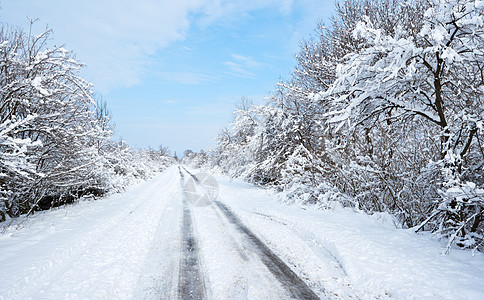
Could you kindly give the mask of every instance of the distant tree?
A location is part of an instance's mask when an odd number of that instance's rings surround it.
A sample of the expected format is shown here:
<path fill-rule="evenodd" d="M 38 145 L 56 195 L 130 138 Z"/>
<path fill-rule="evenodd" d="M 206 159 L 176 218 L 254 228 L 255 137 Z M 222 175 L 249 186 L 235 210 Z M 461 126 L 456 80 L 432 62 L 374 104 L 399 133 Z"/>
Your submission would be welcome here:
<path fill-rule="evenodd" d="M 244 96 L 242 97 L 241 97 L 240 101 L 235 104 L 235 108 L 239 110 L 246 111 L 248 110 L 254 105 L 253 100 L 248 97 Z"/>
<path fill-rule="evenodd" d="M 184 157 L 189 157 L 195 153 L 191 150 L 189 149 L 188 149 L 184 151 L 183 156 Z"/>
<path fill-rule="evenodd" d="M 158 147 L 158 151 L 161 156 L 171 156 L 171 152 L 167 146 L 159 145 Z M 175 154 L 176 156 L 176 153 Z"/>

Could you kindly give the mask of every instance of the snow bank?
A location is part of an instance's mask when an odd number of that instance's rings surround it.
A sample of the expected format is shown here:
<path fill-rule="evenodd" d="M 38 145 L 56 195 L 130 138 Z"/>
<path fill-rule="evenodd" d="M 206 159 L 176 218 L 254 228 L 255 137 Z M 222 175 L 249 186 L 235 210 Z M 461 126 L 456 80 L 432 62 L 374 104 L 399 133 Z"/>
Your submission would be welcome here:
<path fill-rule="evenodd" d="M 259 235 L 287 262 L 296 269 L 300 276 L 312 282 L 313 288 L 322 288 L 330 298 L 346 299 L 351 298 L 373 299 L 378 298 L 407 299 L 484 299 L 484 255 L 455 249 L 448 255 L 442 254 L 446 245 L 426 234 L 415 235 L 414 231 L 395 228 L 391 216 L 384 214 L 376 214 L 371 216 L 348 209 L 320 210 L 309 208 L 303 209 L 282 204 L 270 193 L 238 180 L 232 181 L 223 177 L 218 177 L 220 185 L 220 200 L 232 207 L 249 227 Z"/>
<path fill-rule="evenodd" d="M 164 220 L 161 216 L 170 214 L 169 200 L 180 186 L 172 168 L 150 180 L 131 187 L 123 194 L 117 194 L 95 201 L 85 201 L 76 205 L 39 213 L 28 219 L 23 218 L 14 219 L 12 225 L 3 229 L 0 239 L 0 299 L 132 299 L 138 297 L 136 293 L 139 278 L 146 268 L 146 259 L 150 259 L 150 253 L 158 228 L 158 224 Z"/>

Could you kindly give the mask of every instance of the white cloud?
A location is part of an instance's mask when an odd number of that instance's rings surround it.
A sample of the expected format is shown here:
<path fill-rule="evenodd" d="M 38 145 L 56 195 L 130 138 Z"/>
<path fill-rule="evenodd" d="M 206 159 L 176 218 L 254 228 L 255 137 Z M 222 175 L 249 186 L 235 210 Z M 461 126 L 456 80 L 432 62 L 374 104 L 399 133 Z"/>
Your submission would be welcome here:
<path fill-rule="evenodd" d="M 255 78 L 256 74 L 253 71 L 263 65 L 262 63 L 256 61 L 251 57 L 236 54 L 232 54 L 233 60 L 224 62 L 224 64 L 228 67 L 230 71 L 228 73 L 235 76 L 242 77 L 251 78 Z"/>
<path fill-rule="evenodd" d="M 124 87 L 137 84 L 150 62 L 151 54 L 175 41 L 183 39 L 188 29 L 196 21 L 195 16 L 207 25 L 217 20 L 241 16 L 250 11 L 273 5 L 279 7 L 282 13 L 291 12 L 292 0 L 185 0 L 181 1 L 161 0 L 89 0 L 77 1 L 55 0 L 17 0 L 2 2 L 0 17 L 8 24 L 27 27 L 27 17 L 40 19 L 35 31 L 41 31 L 47 23 L 54 31 L 55 42 L 75 51 L 79 60 L 88 66 L 83 72 L 88 80 L 92 81 L 98 90 L 105 91 L 118 87 Z M 189 78 L 186 74 L 178 80 L 189 82 L 204 80 L 203 76 Z M 230 66 L 237 71 L 237 65 Z"/>
<path fill-rule="evenodd" d="M 107 90 L 119 86 L 128 86 L 137 84 L 145 68 L 150 62 L 150 55 L 173 42 L 184 38 L 186 32 L 190 25 L 190 14 L 200 9 L 203 4 L 202 0 L 173 1 L 141 0 L 137 1 L 125 0 L 85 0 L 81 1 L 49 0 L 44 1 L 32 0 L 16 0 L 3 3 L 0 13 L 2 18 L 6 23 L 26 27 L 27 23 L 26 16 L 41 19 L 34 29 L 38 31 L 44 29 L 44 24 L 48 24 L 54 31 L 54 41 L 59 44 L 66 44 L 66 48 L 75 50 L 79 60 L 85 63 L 87 67 L 84 71 L 89 80 L 94 81 L 96 87 L 102 90 Z"/>

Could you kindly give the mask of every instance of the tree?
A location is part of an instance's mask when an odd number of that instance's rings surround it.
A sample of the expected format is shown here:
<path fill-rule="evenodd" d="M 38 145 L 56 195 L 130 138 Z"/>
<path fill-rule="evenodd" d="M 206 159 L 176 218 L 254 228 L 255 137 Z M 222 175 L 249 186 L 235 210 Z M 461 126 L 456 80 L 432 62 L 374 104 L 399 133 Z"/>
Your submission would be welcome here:
<path fill-rule="evenodd" d="M 402 26 L 396 26 L 394 34 L 388 34 L 382 29 L 375 26 L 369 18 L 358 23 L 354 32 L 354 37 L 361 40 L 362 46 L 360 50 L 347 55 L 337 71 L 337 78 L 330 88 L 320 96 L 332 98 L 332 109 L 330 123 L 338 123 L 340 128 L 346 125 L 351 132 L 360 126 L 368 128 L 380 122 L 385 122 L 390 126 L 423 120 L 423 128 L 432 128 L 440 134 L 440 147 L 435 155 L 441 159 L 442 175 L 448 187 L 455 193 L 455 185 L 459 186 L 464 176 L 463 171 L 470 166 L 463 163 L 473 148 L 477 149 L 476 141 L 483 114 L 483 82 L 482 71 L 484 67 L 484 29 L 482 19 L 483 11 L 477 2 L 460 0 L 456 1 L 435 1 L 426 11 L 422 28 L 417 36 L 410 35 Z M 451 197 L 443 196 L 444 200 L 436 209 L 441 217 L 440 226 L 449 227 L 449 220 L 455 223 L 451 235 L 458 231 L 460 236 L 478 230 L 483 201 L 481 196 L 475 195 L 472 201 L 462 195 L 457 198 L 455 194 Z M 456 201 L 460 197 L 468 200 Z M 477 170 L 470 167 L 473 173 Z"/>
<path fill-rule="evenodd" d="M 7 154 L 23 159 L 24 164 L 17 160 L 16 165 L 27 167 L 30 171 L 10 173 L 19 175 L 10 178 L 11 184 L 7 184 L 8 195 L 3 199 L 6 213 L 12 217 L 25 212 L 32 212 L 45 195 L 53 193 L 62 193 L 99 185 L 103 171 L 96 166 L 102 165 L 102 158 L 98 150 L 102 141 L 108 139 L 111 133 L 95 115 L 91 85 L 78 76 L 78 69 L 83 66 L 75 60 L 72 53 L 61 47 L 47 48 L 47 41 L 52 31 L 47 30 L 38 36 L 25 35 L 20 29 L 13 29 L 3 26 L 0 35 L 0 79 L 1 83 L 0 100 L 0 123 L 7 127 L 2 136 L 4 150 L 3 155 Z M 5 157 L 2 162 L 8 162 Z"/>
<path fill-rule="evenodd" d="M 483 5 L 480 1 L 462 0 L 416 0 L 403 2 L 396 0 L 346 0 L 336 5 L 336 14 L 328 28 L 318 23 L 316 35 L 301 44 L 296 67 L 290 78 L 279 82 L 267 105 L 238 109 L 231 130 L 223 130 L 218 137 L 219 145 L 215 152 L 216 164 L 233 176 L 241 176 L 253 182 L 266 185 L 285 192 L 290 201 L 324 202 L 328 195 L 340 195 L 339 200 L 343 205 L 353 205 L 369 213 L 385 211 L 396 215 L 404 226 L 433 231 L 450 239 L 448 243 L 477 248 L 483 245 L 483 221 L 484 151 L 482 146 L 484 110 L 483 99 L 484 64 Z"/>

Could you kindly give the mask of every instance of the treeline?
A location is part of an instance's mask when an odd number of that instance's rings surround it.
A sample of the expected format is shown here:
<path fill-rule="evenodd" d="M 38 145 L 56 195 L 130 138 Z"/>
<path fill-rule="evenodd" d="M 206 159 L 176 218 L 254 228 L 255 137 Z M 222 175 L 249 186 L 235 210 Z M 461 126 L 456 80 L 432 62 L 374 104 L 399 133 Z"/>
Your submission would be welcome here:
<path fill-rule="evenodd" d="M 73 202 L 80 197 L 88 195 L 102 195 L 109 191 L 121 189 L 133 178 L 146 178 L 153 172 L 165 167 L 171 162 L 164 151 L 145 150 L 135 151 L 122 142 L 114 142 L 109 112 L 103 101 L 95 101 L 92 90 L 92 85 L 80 77 L 79 70 L 82 66 L 75 58 L 73 53 L 57 46 L 48 47 L 51 31 L 47 30 L 41 34 L 33 36 L 20 29 L 2 25 L 0 29 L 0 221 L 38 210 Z"/>
<path fill-rule="evenodd" d="M 217 149 L 204 158 L 192 154 L 190 160 L 212 165 L 233 176 L 241 177 L 258 184 L 272 187 L 282 192 L 286 201 L 317 204 L 324 207 L 337 201 L 346 206 L 352 206 L 370 212 L 389 212 L 398 217 L 404 227 L 431 231 L 448 239 L 448 248 L 453 244 L 472 249 L 483 249 L 484 211 L 484 132 L 483 128 L 484 112 L 484 2 L 467 0 L 408 1 L 390 0 L 347 0 L 336 5 L 336 13 L 328 27 L 318 24 L 315 36 L 302 43 L 297 57 L 297 65 L 289 78 L 278 83 L 267 105 L 255 106 L 244 100 L 236 112 L 230 129 L 219 133 Z"/>

